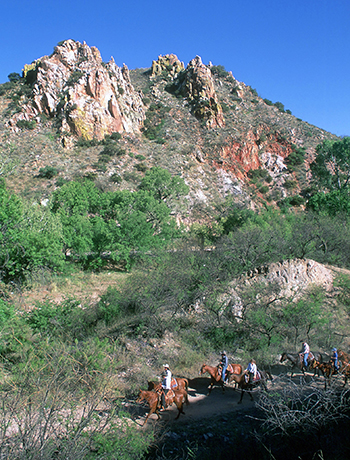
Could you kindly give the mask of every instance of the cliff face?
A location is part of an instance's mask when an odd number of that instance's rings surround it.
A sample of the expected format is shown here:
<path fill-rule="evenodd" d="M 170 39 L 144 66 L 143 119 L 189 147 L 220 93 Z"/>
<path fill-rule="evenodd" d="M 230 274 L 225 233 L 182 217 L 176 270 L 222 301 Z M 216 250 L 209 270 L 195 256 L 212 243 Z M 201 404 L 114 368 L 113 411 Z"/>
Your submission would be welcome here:
<path fill-rule="evenodd" d="M 89 140 L 95 138 L 99 140 L 103 139 L 105 135 L 114 132 L 138 133 L 144 119 L 144 108 L 140 94 L 135 91 L 130 81 L 128 69 L 125 65 L 121 68 L 117 66 L 112 58 L 107 64 L 103 63 L 98 49 L 72 40 L 68 40 L 57 46 L 51 56 L 45 56 L 24 68 L 24 76 L 27 82 L 32 85 L 32 97 L 28 103 L 22 107 L 22 111 L 14 116 L 8 124 L 16 130 L 16 123 L 21 119 L 29 120 L 37 118 L 42 114 L 56 119 L 59 125 L 59 129 L 63 138 L 70 133 Z"/>

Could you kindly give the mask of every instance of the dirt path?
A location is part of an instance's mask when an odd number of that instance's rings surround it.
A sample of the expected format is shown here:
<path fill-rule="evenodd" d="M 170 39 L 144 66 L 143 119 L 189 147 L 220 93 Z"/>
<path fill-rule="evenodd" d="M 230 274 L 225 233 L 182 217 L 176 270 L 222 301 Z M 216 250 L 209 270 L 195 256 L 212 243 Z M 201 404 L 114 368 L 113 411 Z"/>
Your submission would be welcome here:
<path fill-rule="evenodd" d="M 227 416 L 232 413 L 252 411 L 256 408 L 256 403 L 260 389 L 253 390 L 253 401 L 251 401 L 249 395 L 245 394 L 241 404 L 238 404 L 241 394 L 240 390 L 235 390 L 234 384 L 227 385 L 223 394 L 221 387 L 214 387 L 210 395 L 208 395 L 208 387 L 211 380 L 207 377 L 202 377 L 190 380 L 190 385 L 188 393 L 190 405 L 184 405 L 184 409 L 185 415 L 181 414 L 178 420 L 174 420 L 178 413 L 176 406 L 174 405 L 161 413 L 160 421 L 171 425 L 196 423 L 201 420 L 223 416 Z M 313 378 L 313 374 L 307 374 L 305 379 L 299 374 L 294 375 L 292 380 L 288 375 L 286 366 L 278 366 L 277 372 L 273 373 L 273 381 L 268 381 L 268 390 L 279 389 L 289 381 L 297 385 L 303 385 L 305 391 L 309 391 L 315 388 L 323 388 L 324 384 L 324 377 L 319 377 Z M 137 424 L 142 426 L 149 407 L 144 406 L 139 408 L 134 418 Z M 152 414 L 148 420 L 148 423 L 159 423 L 156 415 Z"/>

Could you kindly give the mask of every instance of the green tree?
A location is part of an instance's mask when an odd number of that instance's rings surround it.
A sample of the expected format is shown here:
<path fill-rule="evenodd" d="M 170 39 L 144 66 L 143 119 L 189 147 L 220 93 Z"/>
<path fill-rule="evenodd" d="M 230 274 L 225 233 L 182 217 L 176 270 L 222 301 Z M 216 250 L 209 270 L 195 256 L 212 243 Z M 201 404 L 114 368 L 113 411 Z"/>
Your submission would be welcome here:
<path fill-rule="evenodd" d="M 98 207 L 99 197 L 99 193 L 93 182 L 87 180 L 83 182 L 77 182 L 73 181 L 64 185 L 53 193 L 51 207 L 53 213 L 58 215 L 61 221 L 63 231 L 65 250 L 69 249 L 84 258 L 90 250 L 91 252 L 93 245 L 93 233 L 92 224 L 90 218 L 90 212 L 94 212 Z"/>
<path fill-rule="evenodd" d="M 144 177 L 141 182 L 140 186 L 140 190 L 147 190 L 151 194 L 159 201 L 163 201 L 168 202 L 174 199 L 187 194 L 189 190 L 189 188 L 181 177 L 177 176 L 172 176 L 169 171 L 166 170 L 159 167 L 153 167 L 148 171 L 146 172 Z"/>
<path fill-rule="evenodd" d="M 324 188 L 329 191 L 334 190 L 342 190 L 348 187 L 350 179 L 350 137 L 344 137 L 343 139 L 338 141 L 326 140 L 321 144 L 316 147 L 316 157 L 310 166 L 313 176 L 319 185 L 321 189 Z"/>
<path fill-rule="evenodd" d="M 9 193 L 6 189 L 4 182 L 1 182 L 0 187 L 0 277 L 4 282 L 24 280 L 29 272 L 40 267 L 55 269 L 62 267 L 63 256 L 62 251 L 62 246 L 63 242 L 61 225 L 58 219 L 50 213 L 49 209 L 36 205 L 28 205 L 24 206 L 21 200 L 15 195 Z"/>

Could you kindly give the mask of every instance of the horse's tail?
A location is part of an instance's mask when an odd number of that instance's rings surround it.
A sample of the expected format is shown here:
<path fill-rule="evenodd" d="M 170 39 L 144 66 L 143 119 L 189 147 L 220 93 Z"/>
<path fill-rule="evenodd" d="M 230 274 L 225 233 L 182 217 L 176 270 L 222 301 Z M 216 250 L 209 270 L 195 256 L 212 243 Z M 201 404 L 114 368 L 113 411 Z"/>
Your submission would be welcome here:
<path fill-rule="evenodd" d="M 187 393 L 189 385 L 188 379 L 184 378 L 185 385 L 185 389 Z"/>

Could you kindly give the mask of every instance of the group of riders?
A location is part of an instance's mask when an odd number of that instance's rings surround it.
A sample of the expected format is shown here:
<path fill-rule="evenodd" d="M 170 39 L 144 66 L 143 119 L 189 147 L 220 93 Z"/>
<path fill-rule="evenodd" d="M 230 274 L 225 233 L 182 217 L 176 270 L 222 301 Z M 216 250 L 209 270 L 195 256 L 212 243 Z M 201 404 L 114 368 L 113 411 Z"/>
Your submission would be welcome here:
<path fill-rule="evenodd" d="M 161 385 L 162 389 L 160 396 L 161 402 L 161 410 L 163 410 L 167 407 L 165 395 L 171 389 L 172 375 L 168 364 L 163 364 L 163 369 Z M 244 371 L 246 382 L 250 383 L 258 379 L 259 373 L 255 359 L 251 359 L 248 364 L 246 369 Z M 221 369 L 221 378 L 224 383 L 228 383 L 229 374 L 227 370 L 229 363 L 226 351 L 222 351 L 221 355 L 221 359 L 217 368 Z M 304 364 L 306 370 L 309 365 L 308 359 L 310 354 L 310 348 L 307 342 L 302 341 L 302 348 L 299 353 L 300 359 Z M 335 372 L 338 372 L 340 367 L 339 364 L 337 348 L 333 348 L 332 351 L 331 361 L 333 366 L 334 366 Z"/>
<path fill-rule="evenodd" d="M 171 389 L 172 375 L 170 368 L 168 364 L 164 364 L 163 368 L 161 384 L 160 401 L 160 411 L 165 410 L 167 407 L 165 394 Z M 256 380 L 257 380 L 259 374 L 256 362 L 254 359 L 251 359 L 248 364 L 244 372 L 247 384 Z M 218 368 L 221 369 L 221 377 L 223 382 L 226 383 L 228 382 L 229 373 L 227 372 L 228 364 L 228 358 L 225 350 L 221 352 L 221 359 Z"/>
<path fill-rule="evenodd" d="M 302 342 L 302 348 L 299 353 L 300 358 L 301 362 L 303 362 L 305 369 L 308 369 L 309 362 L 308 360 L 310 353 L 310 348 L 307 342 L 303 341 Z M 337 348 L 333 348 L 332 351 L 331 359 L 331 363 L 334 368 L 334 374 L 338 372 L 340 367 L 338 357 L 338 353 Z"/>
<path fill-rule="evenodd" d="M 246 382 L 249 383 L 257 379 L 258 375 L 258 371 L 256 361 L 253 359 L 251 359 L 248 364 L 246 370 L 245 368 L 244 373 L 246 377 Z M 219 366 L 222 370 L 222 379 L 224 383 L 228 383 L 229 373 L 227 373 L 228 363 L 228 358 L 225 350 L 221 354 L 221 360 L 219 364 Z"/>

